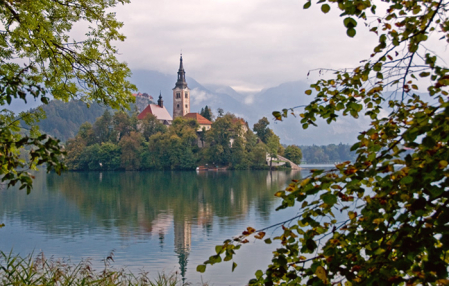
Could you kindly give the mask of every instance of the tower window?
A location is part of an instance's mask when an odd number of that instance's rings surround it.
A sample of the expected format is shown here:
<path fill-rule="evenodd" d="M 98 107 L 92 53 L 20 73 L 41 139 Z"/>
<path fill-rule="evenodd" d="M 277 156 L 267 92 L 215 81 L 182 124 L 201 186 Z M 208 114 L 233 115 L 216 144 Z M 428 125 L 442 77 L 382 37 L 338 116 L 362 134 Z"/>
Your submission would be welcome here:
<path fill-rule="evenodd" d="M 176 93 L 176 98 L 181 98 L 181 96 L 179 92 Z"/>
<path fill-rule="evenodd" d="M 178 103 L 177 106 L 178 110 L 180 106 Z"/>
<path fill-rule="evenodd" d="M 188 108 L 188 105 L 186 103 L 185 107 Z"/>
<path fill-rule="evenodd" d="M 185 92 L 185 98 L 188 98 L 188 94 L 189 93 Z"/>

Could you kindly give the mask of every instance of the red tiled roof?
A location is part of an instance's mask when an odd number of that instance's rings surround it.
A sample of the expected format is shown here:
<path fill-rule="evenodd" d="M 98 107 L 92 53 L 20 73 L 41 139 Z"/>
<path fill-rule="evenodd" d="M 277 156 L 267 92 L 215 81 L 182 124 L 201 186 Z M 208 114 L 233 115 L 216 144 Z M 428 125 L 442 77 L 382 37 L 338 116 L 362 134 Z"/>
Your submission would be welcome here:
<path fill-rule="evenodd" d="M 141 120 L 144 119 L 147 114 L 153 114 L 157 119 L 162 120 L 166 120 L 170 121 L 173 119 L 172 118 L 168 112 L 165 107 L 161 107 L 158 105 L 153 104 L 149 104 L 137 117 L 137 119 Z"/>
<path fill-rule="evenodd" d="M 198 113 L 189 113 L 183 116 L 186 118 L 196 119 L 199 124 L 202 125 L 212 125 L 212 122 L 207 119 Z"/>
<path fill-rule="evenodd" d="M 247 123 L 244 119 L 240 118 L 233 118 L 232 121 L 232 123 L 240 123 L 242 125 L 246 125 L 247 127 Z"/>

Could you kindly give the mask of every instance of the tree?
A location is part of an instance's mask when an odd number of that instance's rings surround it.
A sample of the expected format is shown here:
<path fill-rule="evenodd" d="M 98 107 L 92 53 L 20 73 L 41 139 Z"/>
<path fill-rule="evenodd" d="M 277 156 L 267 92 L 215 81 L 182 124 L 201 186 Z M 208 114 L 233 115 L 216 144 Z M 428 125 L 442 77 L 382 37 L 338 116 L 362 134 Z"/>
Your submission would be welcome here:
<path fill-rule="evenodd" d="M 224 110 L 221 108 L 219 108 L 217 109 L 218 117 L 222 117 L 224 114 Z"/>
<path fill-rule="evenodd" d="M 112 136 L 112 122 L 113 118 L 108 110 L 105 110 L 102 116 L 97 119 L 94 124 L 92 129 L 95 142 L 100 144 L 104 142 L 106 142 L 110 140 Z"/>
<path fill-rule="evenodd" d="M 213 114 L 211 108 L 206 105 L 204 109 L 203 107 L 201 110 L 200 116 L 201 115 L 207 119 L 211 121 L 212 121 L 213 117 Z"/>
<path fill-rule="evenodd" d="M 238 126 L 232 122 L 234 118 L 235 120 L 235 116 L 230 114 L 225 115 L 217 118 L 215 122 L 213 123 L 211 129 L 207 133 L 207 141 L 209 145 L 209 157 L 213 162 L 225 165 L 229 164 L 231 156 L 231 139 L 238 137 L 236 132 Z"/>
<path fill-rule="evenodd" d="M 121 139 L 119 143 L 121 150 L 121 156 L 120 158 L 121 162 L 120 166 L 126 170 L 137 170 L 140 168 L 141 160 L 140 155 L 142 152 L 142 148 L 143 138 L 141 134 L 137 132 L 131 131 L 129 135 L 124 135 Z"/>
<path fill-rule="evenodd" d="M 280 142 L 280 138 L 276 135 L 273 134 L 273 135 L 268 138 L 267 142 L 267 146 L 268 152 L 270 156 L 270 170 L 272 166 L 272 162 L 273 158 L 277 158 L 279 147 L 281 146 Z"/>
<path fill-rule="evenodd" d="M 273 133 L 269 127 L 268 129 L 268 126 L 270 123 L 266 117 L 262 117 L 258 122 L 254 124 L 253 129 L 254 133 L 255 131 L 257 135 L 265 144 L 267 143 L 269 138 Z"/>
<path fill-rule="evenodd" d="M 285 189 L 274 194 L 282 199 L 280 209 L 299 205 L 301 209 L 298 216 L 282 224 L 282 233 L 274 238 L 282 244 L 273 253 L 272 263 L 264 271 L 258 270 L 250 283 L 270 285 L 284 282 L 289 285 L 305 284 L 312 285 L 448 285 L 449 229 L 446 225 L 449 217 L 449 153 L 448 98 L 449 70 L 438 56 L 426 47 L 426 43 L 434 48 L 439 39 L 449 41 L 449 19 L 446 14 L 448 1 L 404 1 L 394 0 L 382 3 L 385 14 L 377 15 L 375 1 L 356 2 L 347 0 L 337 1 L 319 1 L 323 13 L 330 11 L 330 5 L 336 5 L 341 11 L 348 36 L 355 37 L 357 21 L 361 21 L 380 38 L 371 55 L 359 67 L 333 71 L 333 78 L 316 81 L 306 93 L 317 91 L 313 101 L 299 111 L 303 129 L 315 124 L 317 118 L 325 119 L 330 125 L 341 116 L 368 116 L 371 121 L 370 128 L 361 132 L 352 148 L 357 154 L 355 161 L 338 164 L 330 171 L 314 170 L 311 175 L 300 182 L 293 182 Z M 212 264 L 221 261 L 221 255 L 226 255 L 225 261 L 232 260 L 235 250 L 249 241 L 249 235 L 261 240 L 266 233 L 249 227 L 243 234 L 216 247 L 216 255 L 210 257 L 206 264 Z M 279 120 L 288 115 L 288 109 L 272 113 Z M 201 264 L 197 270 L 204 271 L 206 266 Z M 304 7 L 312 6 L 309 0 Z M 418 90 L 424 92 L 429 94 L 417 94 Z M 368 12 L 375 15 L 368 18 Z"/>
<path fill-rule="evenodd" d="M 67 101 L 78 98 L 86 102 L 97 102 L 117 108 L 126 107 L 132 101 L 131 92 L 135 87 L 126 79 L 131 75 L 127 65 L 116 60 L 117 50 L 113 45 L 113 41 L 124 41 L 124 36 L 118 32 L 123 24 L 116 20 L 114 14 L 105 12 L 119 3 L 128 3 L 128 0 L 113 0 L 109 1 L 91 0 L 64 0 L 8 1 L 0 0 L 0 19 L 2 26 L 0 41 L 0 104 L 2 108 L 0 115 L 0 176 L 9 186 L 20 182 L 21 187 L 30 191 L 32 184 L 32 176 L 28 171 L 34 169 L 39 165 L 46 164 L 48 170 L 54 169 L 59 173 L 63 167 L 59 159 L 62 149 L 57 140 L 39 132 L 35 126 L 36 122 L 45 117 L 41 112 L 29 113 L 22 113 L 17 116 L 5 107 L 14 100 L 27 100 L 31 98 L 39 99 L 46 105 L 49 101 L 49 95 L 56 99 Z M 73 25 L 81 21 L 90 23 L 84 39 L 76 41 L 70 36 Z M 23 132 L 17 123 L 21 118 L 27 125 L 31 126 L 31 131 Z M 23 161 L 20 156 L 25 149 L 30 150 L 28 160 Z"/>
<path fill-rule="evenodd" d="M 285 148 L 284 156 L 288 159 L 297 164 L 300 164 L 302 159 L 302 153 L 301 149 L 297 146 L 293 145 L 290 145 Z"/>
<path fill-rule="evenodd" d="M 158 133 L 159 132 L 164 133 L 167 131 L 167 127 L 163 124 L 152 114 L 147 114 L 143 120 L 141 122 L 140 130 L 146 140 L 154 134 Z"/>

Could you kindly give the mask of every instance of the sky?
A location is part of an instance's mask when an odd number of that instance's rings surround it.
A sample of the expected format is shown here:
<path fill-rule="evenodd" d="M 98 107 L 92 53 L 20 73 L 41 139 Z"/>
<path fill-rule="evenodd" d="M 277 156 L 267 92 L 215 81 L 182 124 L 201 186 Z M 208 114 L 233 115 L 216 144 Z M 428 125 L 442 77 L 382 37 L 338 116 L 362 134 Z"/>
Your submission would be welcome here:
<path fill-rule="evenodd" d="M 319 5 L 313 5 L 308 11 L 301 8 L 306 1 L 290 0 L 187 0 L 182 1 L 170 0 L 159 1 L 153 0 L 132 0 L 130 4 L 120 5 L 113 9 L 118 20 L 124 22 L 123 32 L 127 37 L 124 43 L 118 43 L 121 60 L 127 62 L 131 69 L 148 69 L 170 74 L 179 66 L 179 55 L 182 51 L 187 75 L 195 79 L 202 84 L 216 84 L 230 86 L 240 92 L 255 92 L 290 81 L 311 81 L 318 76 L 318 72 L 311 72 L 309 78 L 307 75 L 310 70 L 321 68 L 347 68 L 356 67 L 358 62 L 368 56 L 376 39 L 374 34 L 368 33 L 366 28 L 360 27 L 355 38 L 348 38 L 336 6 L 326 15 L 321 12 Z"/>

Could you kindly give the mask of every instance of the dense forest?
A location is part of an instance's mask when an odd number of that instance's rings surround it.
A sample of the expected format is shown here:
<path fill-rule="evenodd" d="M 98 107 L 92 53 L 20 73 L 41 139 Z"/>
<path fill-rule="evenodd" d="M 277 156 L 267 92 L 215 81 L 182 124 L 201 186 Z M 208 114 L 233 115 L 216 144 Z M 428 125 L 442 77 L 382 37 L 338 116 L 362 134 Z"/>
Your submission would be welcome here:
<path fill-rule="evenodd" d="M 150 114 L 143 120 L 137 120 L 137 113 L 131 114 L 120 111 L 112 114 L 106 109 L 103 114 L 92 124 L 88 122 L 83 123 L 75 137 L 67 141 L 65 161 L 69 170 L 135 170 L 158 169 L 194 169 L 200 165 L 227 167 L 234 169 L 260 169 L 267 168 L 266 159 L 267 152 L 273 155 L 284 154 L 284 149 L 281 145 L 279 139 L 266 124 L 255 125 L 256 134 L 246 128 L 246 123 L 241 119 L 230 113 L 217 117 L 210 130 L 200 130 L 197 121 L 192 119 L 176 118 L 170 126 L 165 126 Z M 269 122 L 265 117 L 258 122 Z M 294 150 L 298 147 L 292 147 L 288 150 Z"/>

